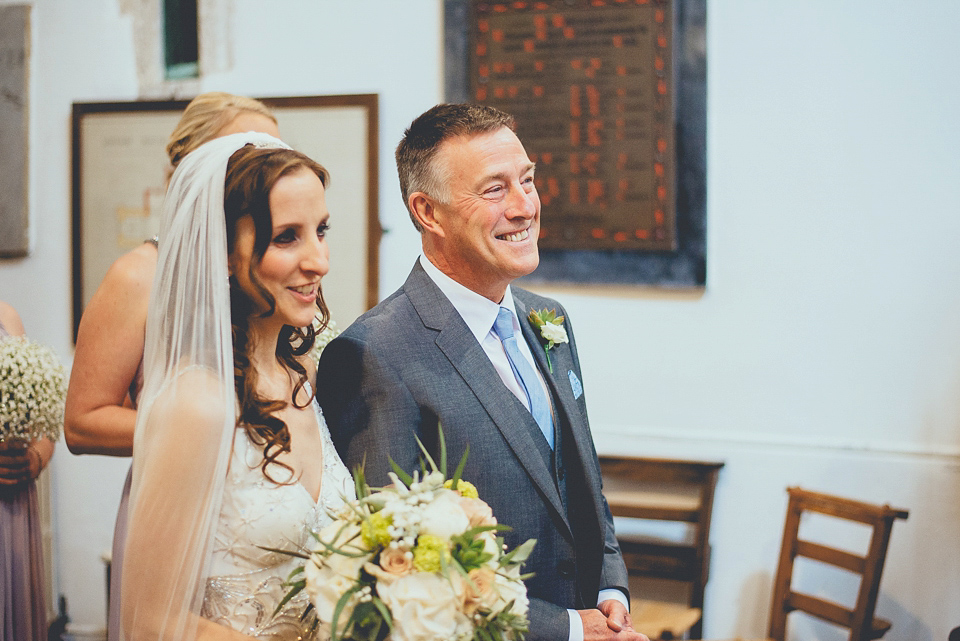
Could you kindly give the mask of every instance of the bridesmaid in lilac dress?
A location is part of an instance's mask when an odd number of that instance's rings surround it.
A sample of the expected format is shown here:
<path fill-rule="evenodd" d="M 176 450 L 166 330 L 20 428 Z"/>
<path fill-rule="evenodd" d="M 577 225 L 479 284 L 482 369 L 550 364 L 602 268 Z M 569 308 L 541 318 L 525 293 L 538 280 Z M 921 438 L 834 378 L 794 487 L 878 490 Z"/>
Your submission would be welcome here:
<path fill-rule="evenodd" d="M 66 402 L 64 432 L 68 448 L 75 454 L 95 454 L 126 457 L 132 455 L 137 398 L 142 384 L 142 361 L 148 302 L 158 255 L 155 241 L 148 241 L 119 258 L 111 267 L 84 311 L 80 324 Z M 263 103 L 253 99 L 221 92 L 209 92 L 198 96 L 189 104 L 169 140 L 167 151 L 171 165 L 175 167 L 185 155 L 211 139 L 228 134 L 255 131 L 279 136 L 275 118 Z M 111 569 L 108 640 L 119 640 L 119 592 L 127 519 L 126 507 L 131 482 L 128 474 L 115 525 Z"/>
<path fill-rule="evenodd" d="M 46 639 L 45 595 L 41 537 L 37 494 L 35 481 L 52 456 L 54 445 L 49 439 L 41 438 L 28 444 L 27 448 L 11 448 L 0 442 L 0 641 L 42 641 Z M 8 336 L 24 335 L 23 327 L 19 317 L 11 306 L 0 301 L 0 340 Z"/>

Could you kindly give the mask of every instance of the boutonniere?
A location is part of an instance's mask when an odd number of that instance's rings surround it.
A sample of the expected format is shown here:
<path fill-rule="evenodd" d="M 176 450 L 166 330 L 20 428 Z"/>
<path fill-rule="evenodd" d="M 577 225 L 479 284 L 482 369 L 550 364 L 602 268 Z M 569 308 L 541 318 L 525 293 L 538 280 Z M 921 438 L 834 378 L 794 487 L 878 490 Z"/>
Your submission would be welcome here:
<path fill-rule="evenodd" d="M 550 359 L 549 350 L 557 344 L 569 342 L 567 332 L 563 326 L 564 316 L 556 316 L 556 309 L 552 310 L 543 309 L 539 311 L 533 310 L 529 314 L 528 319 L 539 331 L 543 345 L 550 373 L 552 374 L 552 365 Z"/>

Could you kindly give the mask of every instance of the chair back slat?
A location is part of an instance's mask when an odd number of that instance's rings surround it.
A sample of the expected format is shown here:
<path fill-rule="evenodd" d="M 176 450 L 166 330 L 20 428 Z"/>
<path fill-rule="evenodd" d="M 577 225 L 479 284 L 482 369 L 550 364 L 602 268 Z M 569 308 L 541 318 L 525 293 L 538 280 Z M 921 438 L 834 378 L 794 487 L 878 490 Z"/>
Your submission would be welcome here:
<path fill-rule="evenodd" d="M 805 540 L 797 540 L 796 556 L 801 556 L 839 567 L 858 574 L 863 574 L 865 570 L 866 558 L 841 550 Z"/>
<path fill-rule="evenodd" d="M 799 610 L 824 620 L 848 628 L 852 626 L 854 612 L 835 603 L 805 594 L 792 592 L 788 595 L 787 606 L 790 611 Z"/>

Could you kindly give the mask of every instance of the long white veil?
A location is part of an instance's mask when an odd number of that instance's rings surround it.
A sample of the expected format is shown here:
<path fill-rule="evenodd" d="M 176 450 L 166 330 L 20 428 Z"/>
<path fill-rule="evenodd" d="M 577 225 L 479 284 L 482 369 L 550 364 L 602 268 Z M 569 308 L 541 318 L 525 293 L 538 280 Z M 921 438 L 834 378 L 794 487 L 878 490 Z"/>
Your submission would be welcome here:
<path fill-rule="evenodd" d="M 122 638 L 128 641 L 193 640 L 209 623 L 199 617 L 215 529 L 236 422 L 236 416 L 224 204 L 225 171 L 231 155 L 246 144 L 267 147 L 287 147 L 269 135 L 250 132 L 222 137 L 208 142 L 185 157 L 174 174 L 164 202 L 159 240 L 159 258 L 148 310 L 144 359 L 144 379 L 136 425 L 127 540 L 122 573 L 121 604 Z"/>

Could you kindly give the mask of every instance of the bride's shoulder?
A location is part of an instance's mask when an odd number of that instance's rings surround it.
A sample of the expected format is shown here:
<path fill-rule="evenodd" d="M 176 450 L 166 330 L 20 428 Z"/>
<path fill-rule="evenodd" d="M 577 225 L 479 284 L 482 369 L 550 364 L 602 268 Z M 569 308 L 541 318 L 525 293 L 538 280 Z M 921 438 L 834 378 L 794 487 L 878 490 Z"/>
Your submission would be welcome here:
<path fill-rule="evenodd" d="M 170 420 L 173 424 L 190 425 L 207 424 L 218 427 L 227 417 L 228 404 L 224 402 L 217 402 L 216 399 L 232 395 L 232 380 L 228 383 L 207 368 L 191 367 L 180 371 L 167 382 L 157 396 L 153 408 L 158 418 Z"/>

